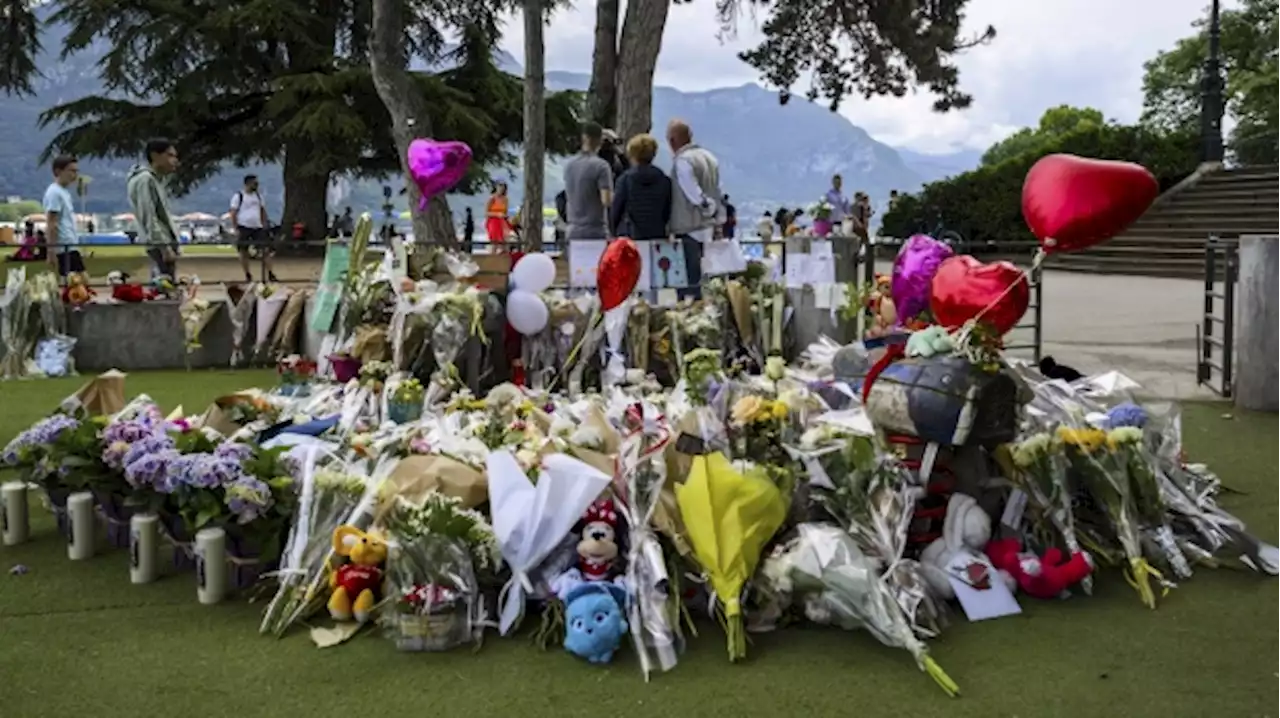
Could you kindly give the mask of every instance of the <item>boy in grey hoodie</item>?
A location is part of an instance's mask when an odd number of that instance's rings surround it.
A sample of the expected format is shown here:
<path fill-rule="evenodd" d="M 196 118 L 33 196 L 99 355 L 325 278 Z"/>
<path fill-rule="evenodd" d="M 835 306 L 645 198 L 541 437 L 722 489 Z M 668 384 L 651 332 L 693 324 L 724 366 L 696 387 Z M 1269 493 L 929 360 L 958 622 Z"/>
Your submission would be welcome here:
<path fill-rule="evenodd" d="M 177 170 L 179 164 L 176 148 L 172 142 L 162 139 L 154 139 L 147 143 L 145 155 L 148 164 L 135 166 L 130 172 L 127 183 L 127 194 L 138 228 L 140 242 L 148 246 L 147 253 L 154 263 L 156 275 L 166 275 L 176 281 L 176 261 L 179 245 L 179 235 L 170 210 L 165 180 Z"/>

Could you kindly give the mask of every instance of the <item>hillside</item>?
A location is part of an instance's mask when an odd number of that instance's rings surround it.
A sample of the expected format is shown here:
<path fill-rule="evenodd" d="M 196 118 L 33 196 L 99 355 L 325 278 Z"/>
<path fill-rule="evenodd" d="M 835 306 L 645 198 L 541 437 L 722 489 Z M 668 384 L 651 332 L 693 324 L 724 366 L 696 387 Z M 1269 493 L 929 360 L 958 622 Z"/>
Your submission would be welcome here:
<path fill-rule="evenodd" d="M 716 153 L 722 163 L 722 185 L 745 216 L 785 206 L 807 205 L 821 196 L 834 172 L 843 174 L 846 188 L 866 190 L 879 204 L 892 189 L 912 191 L 922 183 L 944 175 L 938 165 L 950 160 L 912 154 L 910 164 L 896 150 L 871 138 L 865 131 L 819 105 L 796 100 L 780 106 L 774 93 L 752 84 L 700 92 L 685 92 L 665 87 L 655 88 L 653 125 L 658 135 L 669 120 L 678 117 L 690 123 L 699 143 Z M 0 196 L 39 197 L 49 180 L 48 169 L 37 165 L 38 154 L 57 130 L 38 126 L 39 113 L 62 102 L 102 92 L 95 68 L 102 48 L 93 48 L 62 61 L 56 57 L 62 39 L 57 29 L 49 29 L 40 63 L 45 75 L 37 83 L 34 98 L 0 97 Z M 229 168 L 177 201 L 180 209 L 220 213 L 247 171 L 259 174 L 268 204 L 278 210 L 283 200 L 278 167 Z M 124 179 L 134 158 L 82 161 L 81 170 L 92 177 L 86 211 L 111 213 L 125 210 Z M 347 191 L 332 200 L 364 210 L 374 210 L 381 202 L 381 181 L 346 182 Z M 585 73 L 549 72 L 547 78 L 549 90 L 586 89 L 589 78 Z M 546 188 L 548 200 L 561 189 L 562 160 L 548 166 Z M 509 179 L 515 198 L 519 197 L 522 179 L 519 171 L 501 167 L 492 169 L 494 176 Z M 502 68 L 517 75 L 522 69 L 504 52 L 496 59 Z M 452 204 L 460 215 L 462 206 L 481 207 L 481 198 L 458 198 Z M 659 164 L 668 166 L 671 158 L 664 148 Z"/>

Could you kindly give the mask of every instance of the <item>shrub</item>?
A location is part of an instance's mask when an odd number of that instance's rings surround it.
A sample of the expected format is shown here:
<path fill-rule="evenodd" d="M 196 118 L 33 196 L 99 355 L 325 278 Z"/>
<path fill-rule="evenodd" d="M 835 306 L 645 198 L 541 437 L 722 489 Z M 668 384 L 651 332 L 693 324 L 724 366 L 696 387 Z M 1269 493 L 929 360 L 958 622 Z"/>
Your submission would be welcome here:
<path fill-rule="evenodd" d="M 941 221 L 945 228 L 960 233 L 969 243 L 1035 241 L 1021 215 L 1021 192 L 1025 176 L 1035 162 L 1047 154 L 1066 153 L 1087 157 L 1135 162 L 1147 167 L 1159 181 L 1162 193 L 1193 172 L 1198 162 L 1199 138 L 1192 133 L 1162 134 L 1135 126 L 1106 125 L 1086 128 L 1047 139 L 1037 148 L 996 164 L 981 167 L 946 180 L 928 184 L 918 194 L 901 196 L 892 208 L 883 216 L 881 233 L 885 236 L 902 238 L 922 231 L 929 232 Z"/>

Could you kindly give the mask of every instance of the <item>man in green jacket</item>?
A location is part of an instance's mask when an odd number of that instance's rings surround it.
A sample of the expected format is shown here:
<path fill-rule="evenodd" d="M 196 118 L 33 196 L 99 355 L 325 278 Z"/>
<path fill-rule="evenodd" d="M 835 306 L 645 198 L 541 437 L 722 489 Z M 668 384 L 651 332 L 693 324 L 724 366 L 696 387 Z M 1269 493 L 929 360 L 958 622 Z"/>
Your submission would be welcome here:
<path fill-rule="evenodd" d="M 172 142 L 162 139 L 153 139 L 147 143 L 145 153 L 146 165 L 135 166 L 130 172 L 127 183 L 127 194 L 137 224 L 139 242 L 147 246 L 147 254 L 154 262 L 156 275 L 165 275 L 176 281 L 176 262 L 179 245 L 179 234 L 170 209 L 166 185 L 166 179 L 177 170 L 179 165 L 177 150 Z"/>

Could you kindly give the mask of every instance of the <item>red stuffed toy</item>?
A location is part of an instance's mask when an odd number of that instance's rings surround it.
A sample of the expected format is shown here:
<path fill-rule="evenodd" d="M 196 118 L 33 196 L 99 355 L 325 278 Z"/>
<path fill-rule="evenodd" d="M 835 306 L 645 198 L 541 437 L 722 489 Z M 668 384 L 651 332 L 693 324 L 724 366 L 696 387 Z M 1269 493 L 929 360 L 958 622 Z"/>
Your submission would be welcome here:
<path fill-rule="evenodd" d="M 1056 548 L 1049 548 L 1042 558 L 1030 553 L 1023 553 L 1020 540 L 1009 538 L 990 541 L 987 545 L 986 553 L 994 567 L 1011 575 L 1023 592 L 1035 598 L 1046 599 L 1058 598 L 1068 588 L 1078 583 L 1091 574 L 1093 566 L 1089 557 L 1084 552 L 1075 552 L 1064 562 L 1062 552 Z"/>
<path fill-rule="evenodd" d="M 113 270 L 107 275 L 108 282 L 111 286 L 111 295 L 114 301 L 125 303 L 139 303 L 152 298 L 152 294 L 145 289 L 141 285 L 129 282 L 129 275 L 118 270 Z"/>

